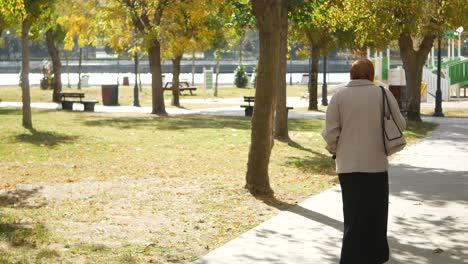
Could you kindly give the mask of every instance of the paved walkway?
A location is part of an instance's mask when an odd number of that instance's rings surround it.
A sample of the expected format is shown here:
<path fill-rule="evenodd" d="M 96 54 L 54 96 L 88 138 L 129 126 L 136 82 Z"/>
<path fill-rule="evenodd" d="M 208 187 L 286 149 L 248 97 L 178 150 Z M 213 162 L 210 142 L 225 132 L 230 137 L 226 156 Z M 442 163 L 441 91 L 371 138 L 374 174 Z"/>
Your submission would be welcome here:
<path fill-rule="evenodd" d="M 432 263 L 437 264 L 468 263 L 468 119 L 428 119 L 440 123 L 439 127 L 418 144 L 408 147 L 393 159 L 390 171 L 390 187 L 389 240 L 391 251 L 391 260 L 387 263 L 421 264 Z M 282 213 L 194 262 L 196 264 L 315 264 L 338 263 L 342 236 L 342 206 L 340 190 L 338 186 L 312 197 L 296 206 Z"/>
<path fill-rule="evenodd" d="M 244 116 L 244 109 L 239 106 L 244 104 L 242 98 L 229 98 L 227 99 L 187 99 L 181 102 L 181 104 L 211 104 L 209 105 L 218 104 L 222 105 L 231 104 L 237 104 L 237 106 L 224 106 L 201 109 L 196 109 L 192 110 L 181 108 L 166 108 L 167 113 L 170 115 L 181 115 L 194 114 L 211 115 L 234 116 Z M 136 113 L 147 114 L 152 112 L 151 107 L 116 106 L 111 106 L 95 105 L 95 112 L 102 113 Z M 290 112 L 289 118 L 324 118 L 326 113 L 319 112 Z M 297 97 L 288 97 L 288 105 L 297 108 L 303 107 L 304 108 L 308 106 L 308 101 Z M 31 107 L 37 109 L 61 109 L 61 105 L 56 103 L 31 103 Z M 6 108 L 8 107 L 19 108 L 23 107 L 21 102 L 14 102 L 0 101 L 0 108 Z M 83 104 L 73 104 L 74 111 L 83 111 Z"/>

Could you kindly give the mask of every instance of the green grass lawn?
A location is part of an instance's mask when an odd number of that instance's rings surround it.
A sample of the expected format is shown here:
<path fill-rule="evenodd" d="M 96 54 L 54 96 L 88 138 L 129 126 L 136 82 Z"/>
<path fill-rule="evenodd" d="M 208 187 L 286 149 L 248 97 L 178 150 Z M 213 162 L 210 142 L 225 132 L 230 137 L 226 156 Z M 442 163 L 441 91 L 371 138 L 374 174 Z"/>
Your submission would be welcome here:
<path fill-rule="evenodd" d="M 335 184 L 334 163 L 324 149 L 324 142 L 320 136 L 323 120 L 290 120 L 290 135 L 294 142 L 288 143 L 275 142 L 270 165 L 270 178 L 276 199 L 266 203 L 253 197 L 243 188 L 250 137 L 250 119 L 242 117 L 190 116 L 162 117 L 131 114 L 107 114 L 38 110 L 33 110 L 34 132 L 21 128 L 21 110 L 0 109 L 0 173 L 0 263 L 187 263 L 234 238 L 276 214 L 279 208 L 285 208 Z M 412 125 L 406 135 L 410 142 L 423 137 L 435 124 Z"/>
<path fill-rule="evenodd" d="M 316 111 L 309 111 L 307 107 L 303 107 L 293 108 L 295 109 L 292 111 L 298 112 L 302 112 L 304 113 L 311 112 L 309 113 L 318 112 L 326 113 L 327 106 L 324 106 L 320 104 L 318 106 L 318 110 Z"/>
<path fill-rule="evenodd" d="M 445 117 L 453 117 L 464 118 L 468 118 L 468 109 L 464 108 L 445 108 L 444 106 L 443 111 Z M 423 115 L 427 115 L 432 116 L 434 112 L 434 107 L 421 107 L 421 114 Z"/>
<path fill-rule="evenodd" d="M 220 86 L 219 91 L 218 98 L 239 98 L 243 96 L 254 96 L 256 90 L 252 88 L 238 88 L 230 86 Z M 91 99 L 99 101 L 102 105 L 101 87 L 95 86 L 85 87 L 80 90 L 73 88 L 63 88 L 63 92 L 84 92 L 87 99 Z M 10 87 L 0 87 L 0 100 L 7 101 L 21 101 L 21 91 L 20 87 L 8 86 Z M 31 98 L 32 102 L 51 102 L 52 98 L 52 90 L 43 90 L 36 86 L 32 86 L 31 89 Z M 119 105 L 133 105 L 133 86 L 119 86 Z M 215 98 L 212 94 L 206 94 L 201 86 L 192 96 L 189 92 L 184 92 L 180 98 L 183 99 L 192 99 Z M 144 86 L 140 94 L 139 100 L 142 106 L 151 106 L 151 86 Z M 301 96 L 307 91 L 307 87 L 295 85 L 287 87 L 287 96 Z M 165 99 L 170 100 L 172 96 L 170 91 L 164 91 Z M 169 103 L 167 107 L 171 107 Z"/>

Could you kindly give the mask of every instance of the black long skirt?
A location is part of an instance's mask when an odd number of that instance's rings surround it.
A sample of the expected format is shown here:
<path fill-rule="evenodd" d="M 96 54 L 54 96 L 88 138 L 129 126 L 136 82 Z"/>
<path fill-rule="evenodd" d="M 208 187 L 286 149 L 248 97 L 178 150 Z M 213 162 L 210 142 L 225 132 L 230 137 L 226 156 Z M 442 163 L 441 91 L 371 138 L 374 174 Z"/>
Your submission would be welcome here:
<path fill-rule="evenodd" d="M 380 264 L 386 262 L 389 258 L 389 249 L 387 239 L 388 205 L 389 189 L 387 172 L 373 173 L 345 173 L 339 174 L 339 178 L 342 191 L 343 208 L 344 216 L 344 231 L 341 255 L 340 264 Z"/>

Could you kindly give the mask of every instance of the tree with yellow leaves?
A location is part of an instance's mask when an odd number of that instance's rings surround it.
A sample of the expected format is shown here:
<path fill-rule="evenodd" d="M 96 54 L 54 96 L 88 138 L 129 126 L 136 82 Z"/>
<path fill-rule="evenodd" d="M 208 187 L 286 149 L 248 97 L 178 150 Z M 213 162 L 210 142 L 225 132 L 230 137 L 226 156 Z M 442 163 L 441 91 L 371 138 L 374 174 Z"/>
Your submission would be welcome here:
<path fill-rule="evenodd" d="M 62 28 L 57 21 L 60 15 L 60 10 L 65 3 L 65 0 L 52 0 L 54 1 L 49 1 L 48 8 L 41 11 L 35 23 L 31 27 L 31 34 L 34 41 L 42 40 L 45 37 L 48 52 L 52 62 L 52 68 L 53 76 L 51 84 L 53 89 L 52 96 L 52 101 L 58 103 L 61 99 L 62 82 L 61 81 L 61 72 L 62 67 L 60 57 L 60 48 L 63 44 L 65 34 Z"/>
<path fill-rule="evenodd" d="M 204 0 L 198 1 L 181 1 L 172 5 L 167 11 L 165 17 L 162 21 L 161 26 L 161 33 L 163 56 L 171 59 L 173 64 L 172 97 L 171 105 L 180 106 L 179 97 L 179 84 L 180 64 L 183 54 L 189 51 L 202 51 L 208 48 L 213 41 L 214 35 L 208 26 L 209 17 L 214 16 L 218 8 L 222 1 Z"/>
<path fill-rule="evenodd" d="M 209 29 L 213 34 L 212 40 L 210 44 L 214 51 L 214 56 L 216 60 L 215 71 L 216 73 L 215 77 L 214 90 L 213 96 L 218 96 L 218 80 L 220 65 L 221 53 L 230 50 L 237 41 L 236 31 L 232 22 L 232 6 L 228 5 L 220 5 L 215 13 L 207 18 L 207 22 Z"/>
<path fill-rule="evenodd" d="M 334 44 L 334 34 L 337 30 L 341 21 L 339 6 L 341 1 L 335 0 L 307 0 L 299 2 L 301 4 L 294 5 L 290 15 L 292 22 L 293 35 L 299 40 L 304 41 L 305 45 L 310 51 L 310 56 L 312 63 L 309 74 L 309 81 L 308 85 L 309 97 L 309 103 L 308 110 L 318 110 L 317 93 L 318 83 L 319 61 L 320 55 L 327 53 L 329 48 Z"/>
<path fill-rule="evenodd" d="M 61 2 L 59 11 L 62 15 L 58 18 L 57 22 L 66 32 L 64 39 L 64 50 L 72 50 L 75 45 L 75 39 L 77 39 L 78 46 L 80 49 L 79 64 L 78 89 L 81 89 L 81 74 L 82 52 L 82 48 L 88 45 L 97 45 L 98 41 L 97 27 L 99 22 L 95 19 L 97 15 L 97 8 L 99 5 L 100 1 L 94 0 L 69 1 L 65 0 L 60 0 Z"/>
<path fill-rule="evenodd" d="M 406 78 L 406 91 L 402 109 L 407 113 L 407 119 L 415 121 L 421 121 L 420 114 L 420 108 L 422 72 L 428 55 L 433 45 L 434 40 L 440 37 L 445 30 L 467 25 L 468 6 L 464 0 L 416 0 L 396 1 L 374 0 L 343 0 L 344 12 L 356 36 L 356 45 L 361 46 L 371 45 L 382 48 L 393 40 L 398 40 L 398 44 Z"/>
<path fill-rule="evenodd" d="M 115 1 L 109 1 L 104 4 L 97 7 L 97 15 L 95 19 L 97 23 L 97 28 L 100 41 L 100 44 L 108 45 L 111 48 L 119 55 L 126 52 L 134 58 L 135 68 L 134 106 L 140 106 L 139 100 L 138 77 L 139 54 L 141 53 L 142 37 L 134 25 L 133 21 L 126 10 L 122 8 L 121 4 Z"/>
<path fill-rule="evenodd" d="M 22 123 L 24 128 L 33 129 L 31 114 L 31 105 L 29 75 L 30 70 L 29 65 L 30 58 L 29 57 L 29 53 L 30 31 L 31 25 L 37 22 L 41 14 L 45 12 L 49 12 L 51 1 L 41 0 L 0 0 L 0 13 L 4 24 L 8 23 L 13 24 L 17 23 L 21 24 L 21 39 L 22 61 L 20 79 L 20 83 L 22 91 L 22 106 L 23 118 Z"/>
<path fill-rule="evenodd" d="M 161 43 L 162 33 L 161 24 L 165 13 L 171 6 L 182 1 L 180 0 L 103 0 L 99 2 L 101 8 L 112 7 L 110 10 L 110 15 L 121 15 L 130 21 L 133 26 L 136 30 L 143 41 L 143 46 L 147 52 L 150 64 L 150 70 L 152 77 L 152 114 L 167 115 L 165 108 L 162 81 L 161 54 Z M 118 13 L 111 13 L 113 12 L 120 12 Z"/>

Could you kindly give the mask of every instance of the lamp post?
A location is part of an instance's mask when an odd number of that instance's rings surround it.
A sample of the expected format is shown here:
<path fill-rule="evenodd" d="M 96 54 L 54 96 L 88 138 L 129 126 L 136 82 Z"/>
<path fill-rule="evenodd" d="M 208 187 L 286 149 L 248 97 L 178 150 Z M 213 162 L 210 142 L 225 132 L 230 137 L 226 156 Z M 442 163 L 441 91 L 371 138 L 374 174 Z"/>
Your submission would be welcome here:
<path fill-rule="evenodd" d="M 328 104 L 327 92 L 327 88 L 326 73 L 327 75 L 326 69 L 327 59 L 327 55 L 324 55 L 323 58 L 323 77 L 322 94 L 322 104 L 323 106 L 327 106 Z"/>
<path fill-rule="evenodd" d="M 455 57 L 455 46 L 454 42 L 455 44 L 455 39 L 454 35 L 452 35 L 451 44 L 452 45 L 451 50 L 452 54 L 451 52 L 451 59 L 453 60 Z"/>
<path fill-rule="evenodd" d="M 455 30 L 455 34 L 458 35 L 458 57 L 461 57 L 461 35 L 464 30 L 464 28 L 462 27 L 460 27 Z"/>
<path fill-rule="evenodd" d="M 134 67 L 135 77 L 135 81 L 133 95 L 134 93 L 134 99 L 133 106 L 138 107 L 140 107 L 139 100 L 138 78 L 138 55 L 138 53 L 136 47 L 137 46 L 136 33 L 134 33 L 134 57 L 135 63 Z"/>
<path fill-rule="evenodd" d="M 292 53 L 291 51 L 290 62 L 290 67 L 289 71 L 290 69 L 290 74 L 289 74 L 290 76 L 289 85 L 292 86 L 292 62 L 293 64 L 292 59 Z"/>
<path fill-rule="evenodd" d="M 442 111 L 442 101 L 441 82 L 441 37 L 439 34 L 438 41 L 438 50 L 437 54 L 438 58 L 437 65 L 437 86 L 435 102 L 435 108 L 433 116 L 439 117 L 443 117 L 444 115 Z"/>

